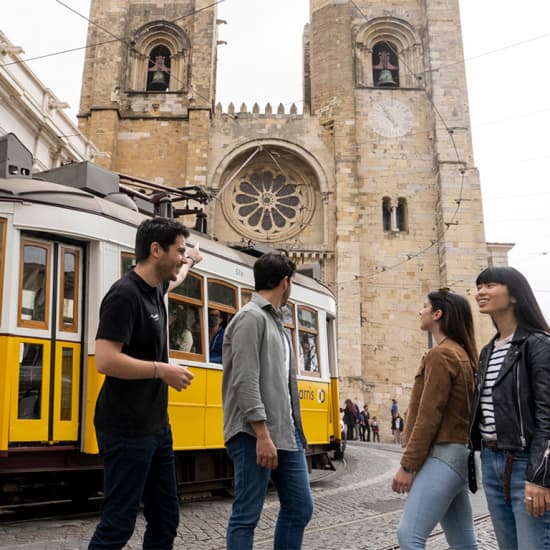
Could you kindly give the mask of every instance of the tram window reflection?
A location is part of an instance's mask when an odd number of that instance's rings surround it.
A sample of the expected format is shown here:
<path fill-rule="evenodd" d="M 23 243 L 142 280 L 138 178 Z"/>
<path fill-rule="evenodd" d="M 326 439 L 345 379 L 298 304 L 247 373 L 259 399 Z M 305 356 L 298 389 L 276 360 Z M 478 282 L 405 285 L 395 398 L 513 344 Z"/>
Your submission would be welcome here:
<path fill-rule="evenodd" d="M 308 333 L 300 332 L 299 360 L 300 364 L 300 370 L 305 372 L 318 373 L 319 371 L 319 364 L 318 362 L 316 336 Z"/>
<path fill-rule="evenodd" d="M 40 403 L 42 387 L 43 355 L 43 344 L 20 343 L 20 350 L 19 382 L 18 407 L 18 419 L 40 419 Z"/>
<path fill-rule="evenodd" d="M 208 282 L 208 331 L 209 353 L 209 362 L 221 364 L 222 360 L 223 341 L 225 329 L 233 317 L 237 310 L 237 288 L 223 281 L 210 279 Z"/>
<path fill-rule="evenodd" d="M 20 301 L 20 324 L 44 328 L 47 328 L 48 292 L 49 279 L 48 275 L 49 271 L 49 248 L 43 245 L 26 242 L 22 242 L 22 253 Z"/>
<path fill-rule="evenodd" d="M 170 346 L 170 350 L 181 351 L 186 353 L 203 354 L 202 346 L 200 317 L 200 307 L 188 303 L 184 303 L 174 300 L 169 300 Z"/>
<path fill-rule="evenodd" d="M 222 363 L 222 352 L 225 329 L 232 317 L 227 312 L 212 308 L 208 309 L 209 341 L 209 357 L 211 362 L 218 363 Z"/>
<path fill-rule="evenodd" d="M 318 315 L 316 310 L 305 306 L 298 306 L 298 325 L 299 359 L 300 371 L 305 374 L 309 374 L 320 375 L 320 369 L 318 349 Z"/>

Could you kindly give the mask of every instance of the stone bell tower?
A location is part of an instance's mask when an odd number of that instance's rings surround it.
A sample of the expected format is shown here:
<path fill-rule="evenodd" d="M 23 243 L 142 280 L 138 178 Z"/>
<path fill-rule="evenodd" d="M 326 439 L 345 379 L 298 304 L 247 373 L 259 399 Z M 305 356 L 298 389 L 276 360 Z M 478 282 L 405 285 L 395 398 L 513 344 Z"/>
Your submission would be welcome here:
<path fill-rule="evenodd" d="M 215 91 L 216 49 L 217 42 L 216 9 L 208 0 L 112 0 L 108 2 L 92 0 L 88 33 L 79 117 L 80 128 L 98 147 L 104 156 L 97 161 L 110 169 L 170 185 L 200 185 L 205 183 L 209 119 Z"/>
<path fill-rule="evenodd" d="M 444 286 L 473 298 L 476 274 L 488 264 L 488 251 L 485 243 L 479 177 L 473 157 L 458 0 L 402 0 L 390 2 L 386 0 L 310 0 L 310 23 L 305 32 L 305 101 L 323 128 L 330 128 L 329 146 L 334 152 L 333 188 L 336 217 L 336 278 L 334 288 L 338 298 L 339 354 L 342 396 L 365 401 L 386 415 L 392 397 L 406 404 L 416 368 L 429 342 L 418 326 L 418 312 L 428 292 Z M 486 320 L 481 321 L 472 302 L 481 342 L 489 329 Z"/>
<path fill-rule="evenodd" d="M 105 167 L 168 185 L 206 185 L 219 198 L 208 205 L 209 234 L 227 245 L 252 241 L 286 249 L 302 269 L 307 269 L 331 287 L 337 298 L 338 360 L 341 396 L 370 404 L 372 414 L 388 414 L 391 397 L 405 408 L 418 364 L 430 341 L 418 327 L 418 312 L 429 291 L 445 286 L 473 298 L 475 276 L 488 264 L 489 251 L 485 242 L 479 178 L 473 159 L 458 0 L 310 0 L 310 21 L 305 25 L 302 56 L 304 60 L 304 108 L 301 114 L 295 106 L 247 106 L 236 99 L 226 110 L 215 102 L 217 27 L 216 9 L 210 0 L 92 0 L 86 57 L 79 118 L 82 131 L 102 150 Z M 480 343 L 488 338 L 491 324 L 475 315 Z"/>

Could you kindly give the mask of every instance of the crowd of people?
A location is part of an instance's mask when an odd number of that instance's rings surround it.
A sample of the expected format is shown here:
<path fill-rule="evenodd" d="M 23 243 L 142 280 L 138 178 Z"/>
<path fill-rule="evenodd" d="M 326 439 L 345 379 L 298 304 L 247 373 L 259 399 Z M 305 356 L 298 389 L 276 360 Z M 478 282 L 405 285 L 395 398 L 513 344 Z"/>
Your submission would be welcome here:
<path fill-rule="evenodd" d="M 435 525 L 440 522 L 451 548 L 478 549 L 468 491 L 475 491 L 477 482 L 472 453 L 481 450 L 482 482 L 500 549 L 550 550 L 550 329 L 524 276 L 512 267 L 490 267 L 478 276 L 476 299 L 480 312 L 490 316 L 497 332 L 478 357 L 469 300 L 445 288 L 428 294 L 420 312 L 420 329 L 432 334 L 434 345 L 423 357 L 413 385 L 405 420 L 393 398 L 390 411 L 393 442 L 405 448 L 391 486 L 395 492 L 408 494 L 397 532 L 401 549 L 422 549 Z M 183 281 L 190 267 L 202 260 L 198 247 L 186 247 L 187 229 L 176 221 L 157 218 L 142 222 L 136 234 L 136 267 L 113 285 L 102 301 L 96 343 L 96 367 L 106 378 L 97 400 L 94 421 L 99 447 L 104 463 L 104 504 L 89 549 L 122 548 L 131 537 L 141 503 L 146 521 L 143 548 L 170 549 L 176 537 L 179 515 L 175 461 L 167 409 L 168 386 L 182 392 L 194 381 L 190 369 L 168 361 L 169 344 L 185 350 L 194 344 L 188 334 L 168 337 L 168 328 L 179 312 L 166 310 L 165 294 Z M 285 254 L 267 253 L 254 262 L 255 292 L 249 302 L 229 321 L 220 310 L 209 310 L 210 356 L 223 363 L 222 394 L 225 444 L 234 466 L 235 496 L 227 531 L 227 549 L 253 549 L 254 535 L 270 480 L 277 490 L 281 508 L 275 528 L 274 549 L 299 550 L 314 508 L 305 455 L 307 444 L 302 425 L 293 349 L 279 312 L 290 296 L 296 266 Z M 380 441 L 380 425 L 365 403 L 362 409 L 348 398 L 342 411 L 348 439 Z"/>

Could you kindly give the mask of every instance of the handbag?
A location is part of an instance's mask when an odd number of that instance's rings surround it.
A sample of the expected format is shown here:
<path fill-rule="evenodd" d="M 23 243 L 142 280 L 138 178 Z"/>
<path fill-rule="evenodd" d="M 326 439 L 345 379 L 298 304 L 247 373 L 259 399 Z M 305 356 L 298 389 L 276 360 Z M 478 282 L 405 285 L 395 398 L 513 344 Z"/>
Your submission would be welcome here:
<path fill-rule="evenodd" d="M 471 448 L 468 457 L 467 461 L 468 477 L 468 486 L 471 493 L 476 493 L 478 487 L 477 485 L 475 455 L 475 451 Z"/>
<path fill-rule="evenodd" d="M 477 483 L 476 466 L 475 457 L 475 453 L 474 449 L 470 449 L 467 459 L 468 482 L 468 486 L 471 493 L 476 493 L 478 487 Z M 465 375 L 463 375 L 464 384 L 468 403 L 468 409 L 471 412 L 470 396 L 469 395 Z"/>

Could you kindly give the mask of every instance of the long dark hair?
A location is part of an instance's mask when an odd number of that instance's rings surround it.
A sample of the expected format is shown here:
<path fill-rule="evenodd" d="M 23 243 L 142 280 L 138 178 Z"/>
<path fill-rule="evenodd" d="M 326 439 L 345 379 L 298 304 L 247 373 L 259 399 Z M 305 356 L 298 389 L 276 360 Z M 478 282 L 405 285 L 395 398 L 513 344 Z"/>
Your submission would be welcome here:
<path fill-rule="evenodd" d="M 454 292 L 447 290 L 432 291 L 428 294 L 428 298 L 432 306 L 432 311 L 441 310 L 442 314 L 439 323 L 440 328 L 444 335 L 459 344 L 466 352 L 473 367 L 477 366 L 478 356 L 474 333 L 474 327 L 472 313 L 470 305 L 466 298 Z"/>
<path fill-rule="evenodd" d="M 534 295 L 533 291 L 529 283 L 523 274 L 513 267 L 489 267 L 480 273 L 476 280 L 476 285 L 492 283 L 498 283 L 506 286 L 510 295 L 516 300 L 514 307 L 514 314 L 518 325 L 531 331 L 538 330 L 550 332 L 549 326 Z"/>

